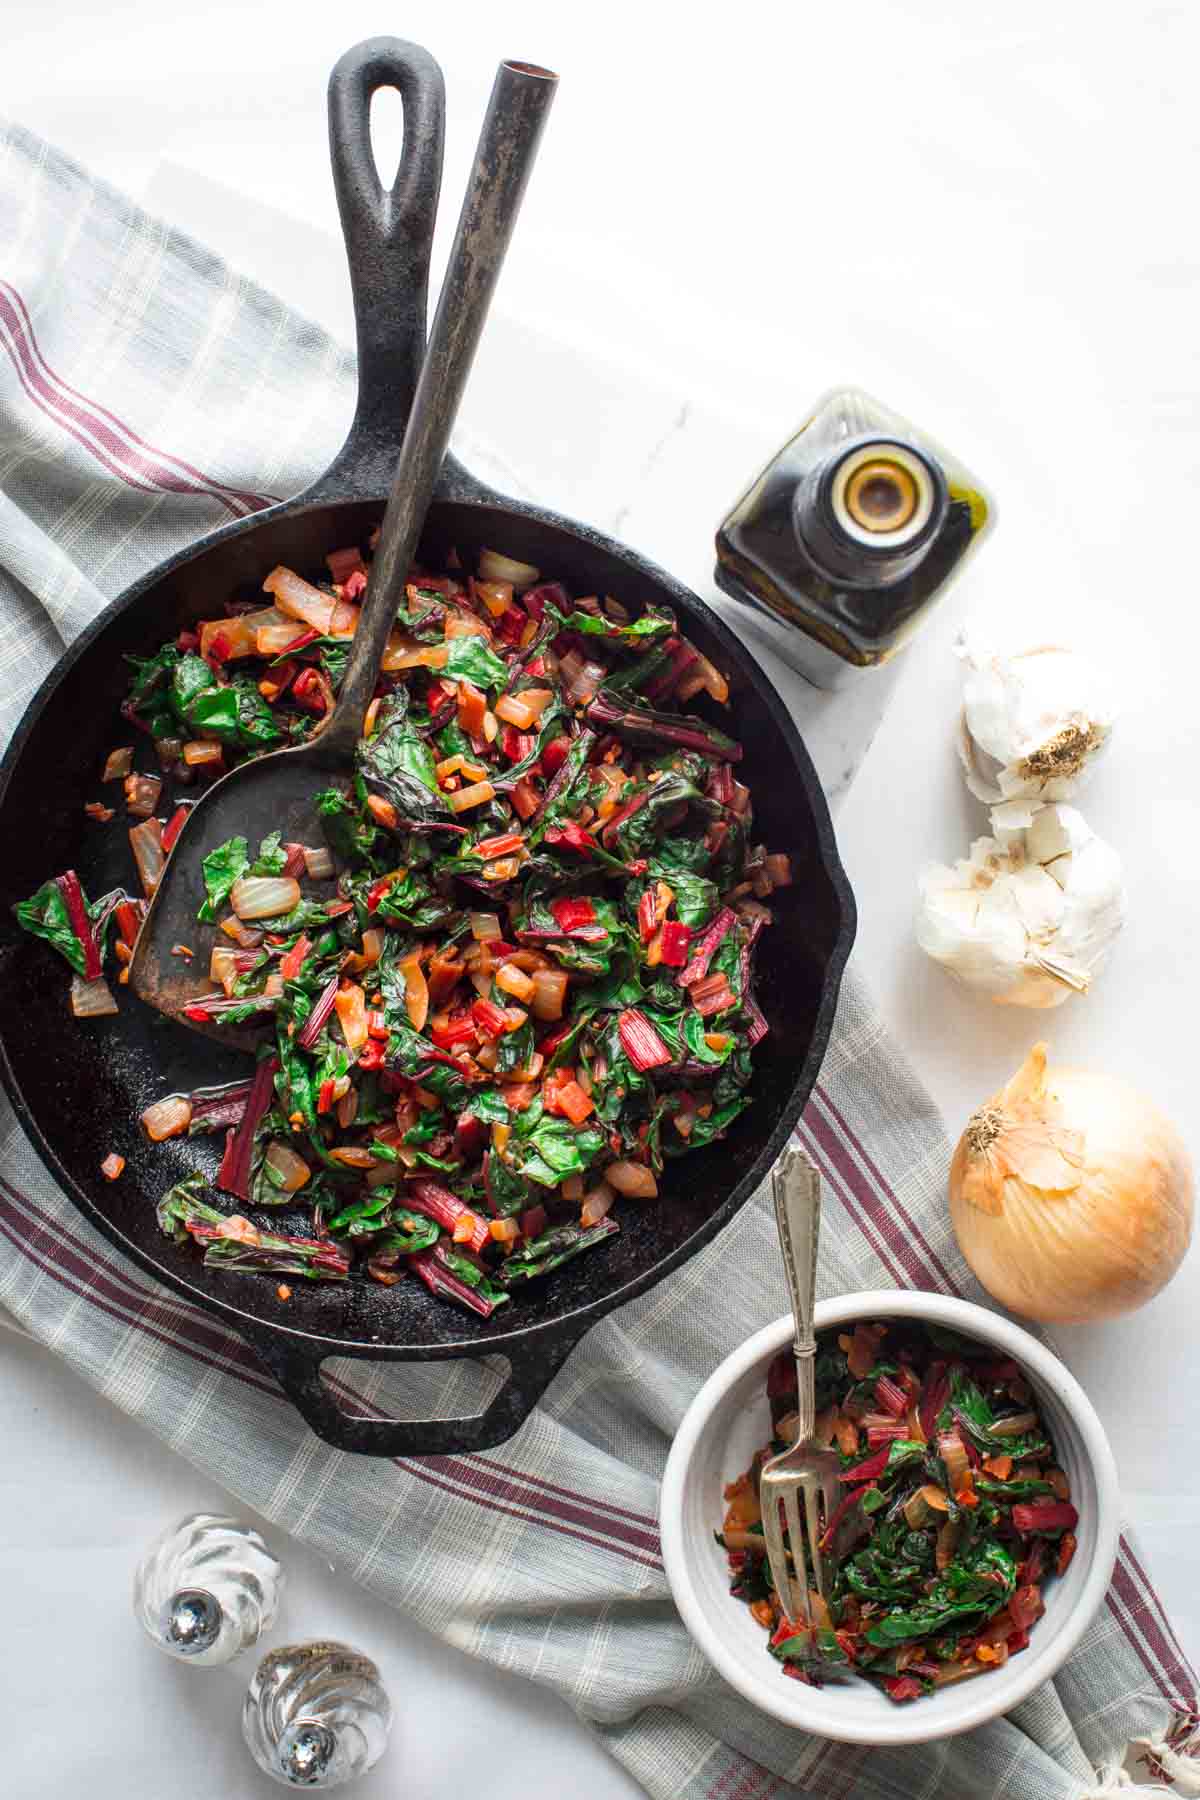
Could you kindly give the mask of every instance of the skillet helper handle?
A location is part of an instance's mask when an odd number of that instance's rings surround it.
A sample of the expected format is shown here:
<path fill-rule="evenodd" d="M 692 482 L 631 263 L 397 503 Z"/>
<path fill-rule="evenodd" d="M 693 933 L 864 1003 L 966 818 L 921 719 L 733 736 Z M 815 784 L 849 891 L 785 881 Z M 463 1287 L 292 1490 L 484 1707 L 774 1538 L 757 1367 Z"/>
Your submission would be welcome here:
<path fill-rule="evenodd" d="M 486 1409 L 478 1415 L 452 1419 L 396 1420 L 353 1412 L 353 1401 L 342 1406 L 320 1376 L 322 1357 L 315 1356 L 297 1340 L 248 1332 L 243 1335 L 315 1434 L 339 1451 L 382 1457 L 404 1457 L 466 1454 L 493 1448 L 509 1440 L 522 1425 L 583 1334 L 541 1340 L 498 1351 L 510 1362 L 511 1376 Z M 480 1344 L 480 1355 L 489 1353 L 486 1343 Z"/>
<path fill-rule="evenodd" d="M 815 1428 L 815 1293 L 820 1221 L 821 1192 L 819 1172 L 801 1149 L 788 1148 L 772 1171 L 772 1191 L 782 1256 L 792 1298 L 795 1327 L 794 1352 L 798 1377 L 797 1444 L 811 1438 Z"/>
<path fill-rule="evenodd" d="M 416 390 L 425 349 L 429 266 L 442 174 L 445 112 L 444 80 L 439 65 L 423 48 L 392 37 L 376 37 L 360 43 L 340 57 L 327 85 L 331 161 L 352 286 L 358 357 L 358 403 L 346 441 L 329 467 L 306 492 L 306 500 L 377 498 L 389 487 Z M 382 187 L 371 142 L 370 111 L 373 94 L 388 87 L 399 91 L 403 100 L 404 134 L 402 157 L 391 188 Z"/>

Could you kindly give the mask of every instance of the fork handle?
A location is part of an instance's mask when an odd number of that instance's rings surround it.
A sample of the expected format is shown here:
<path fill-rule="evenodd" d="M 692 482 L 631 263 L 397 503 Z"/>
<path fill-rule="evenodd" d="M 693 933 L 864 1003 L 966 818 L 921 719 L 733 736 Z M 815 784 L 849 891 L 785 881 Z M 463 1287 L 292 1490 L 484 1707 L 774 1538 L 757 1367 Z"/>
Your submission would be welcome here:
<path fill-rule="evenodd" d="M 814 1326 L 815 1293 L 821 1202 L 820 1178 L 816 1168 L 802 1151 L 792 1148 L 786 1151 L 772 1173 L 772 1190 L 783 1261 L 791 1293 L 795 1327 L 794 1350 L 798 1382 L 798 1443 L 812 1436 L 815 1428 L 815 1394 L 814 1361 L 816 1350 Z"/>

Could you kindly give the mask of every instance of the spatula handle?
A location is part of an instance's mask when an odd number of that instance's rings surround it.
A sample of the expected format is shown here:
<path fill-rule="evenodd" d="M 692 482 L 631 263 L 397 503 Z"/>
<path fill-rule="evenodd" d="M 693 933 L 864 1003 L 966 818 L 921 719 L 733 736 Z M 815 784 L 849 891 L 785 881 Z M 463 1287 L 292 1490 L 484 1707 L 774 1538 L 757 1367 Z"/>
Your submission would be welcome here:
<path fill-rule="evenodd" d="M 324 748 L 349 759 L 360 734 L 363 714 L 375 688 L 380 660 L 404 593 L 409 571 L 431 499 L 557 83 L 551 72 L 521 63 L 504 62 L 497 72 L 384 518 L 361 614 L 335 711 L 320 737 Z"/>
<path fill-rule="evenodd" d="M 816 1348 L 814 1326 L 815 1295 L 821 1200 L 820 1177 L 814 1165 L 800 1149 L 788 1148 L 772 1171 L 772 1190 L 784 1266 L 791 1293 L 795 1327 L 794 1349 L 798 1380 L 798 1442 L 812 1435 L 815 1422 L 814 1360 Z"/>

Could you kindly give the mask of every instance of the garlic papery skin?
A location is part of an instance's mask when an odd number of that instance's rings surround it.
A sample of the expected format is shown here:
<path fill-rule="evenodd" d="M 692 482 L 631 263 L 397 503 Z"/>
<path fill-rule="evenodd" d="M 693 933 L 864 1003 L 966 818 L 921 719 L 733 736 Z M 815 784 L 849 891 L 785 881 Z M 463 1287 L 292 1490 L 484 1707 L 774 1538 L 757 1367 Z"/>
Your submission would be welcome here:
<path fill-rule="evenodd" d="M 1012 1080 L 973 1114 L 954 1152 L 949 1177 L 950 1213 L 961 1250 L 971 1269 L 991 1295 L 1020 1315 L 1045 1322 L 1082 1323 L 1115 1317 L 1143 1304 L 1171 1280 L 1188 1248 L 1194 1211 L 1194 1176 L 1187 1148 L 1170 1120 L 1127 1083 L 1085 1069 L 1047 1067 L 1046 1045 L 1037 1044 Z"/>
<path fill-rule="evenodd" d="M 1121 863 L 1115 851 L 1095 835 L 1075 807 L 1010 802 L 992 813 L 994 836 L 976 840 L 968 857 L 952 865 L 931 865 L 920 875 L 916 935 L 921 948 L 962 983 L 1000 1003 L 1044 1009 L 1059 1005 L 1073 992 L 1086 992 L 1106 959 L 1124 916 Z"/>
<path fill-rule="evenodd" d="M 958 750 L 970 791 L 988 806 L 1023 797 L 1049 802 L 1070 799 L 1083 784 L 1110 739 L 1116 709 L 1104 678 L 1086 659 L 1061 646 L 1044 646 L 1009 656 L 978 648 L 963 637 L 955 647 L 965 666 L 963 704 L 959 727 Z"/>

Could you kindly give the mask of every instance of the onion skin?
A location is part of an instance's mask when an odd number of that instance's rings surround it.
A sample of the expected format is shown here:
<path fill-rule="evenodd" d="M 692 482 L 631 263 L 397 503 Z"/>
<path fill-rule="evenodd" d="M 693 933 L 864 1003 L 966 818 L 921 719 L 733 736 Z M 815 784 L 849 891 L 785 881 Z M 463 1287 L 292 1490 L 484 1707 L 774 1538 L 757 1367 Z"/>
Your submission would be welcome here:
<path fill-rule="evenodd" d="M 949 1180 L 950 1211 L 959 1245 L 971 1269 L 991 1295 L 1019 1315 L 1047 1323 L 1079 1324 L 1119 1317 L 1146 1303 L 1172 1279 L 1189 1247 L 1194 1209 L 1194 1173 L 1187 1149 L 1174 1125 L 1150 1101 L 1122 1081 L 1079 1068 L 1045 1068 L 1045 1046 L 1039 1044 L 1017 1076 L 972 1117 L 953 1154 Z M 999 1125 L 991 1143 L 980 1144 Z"/>

